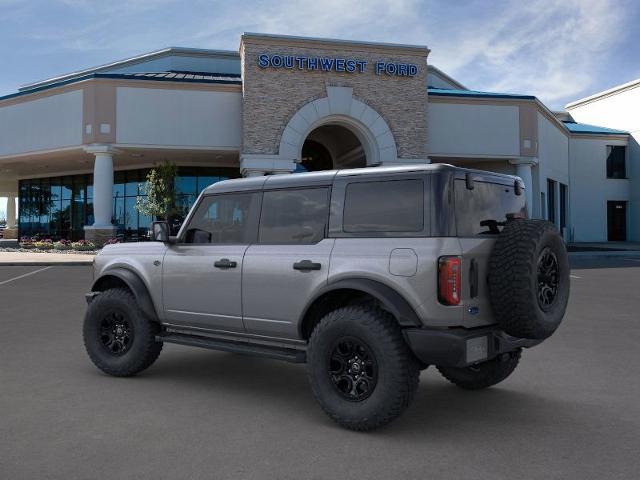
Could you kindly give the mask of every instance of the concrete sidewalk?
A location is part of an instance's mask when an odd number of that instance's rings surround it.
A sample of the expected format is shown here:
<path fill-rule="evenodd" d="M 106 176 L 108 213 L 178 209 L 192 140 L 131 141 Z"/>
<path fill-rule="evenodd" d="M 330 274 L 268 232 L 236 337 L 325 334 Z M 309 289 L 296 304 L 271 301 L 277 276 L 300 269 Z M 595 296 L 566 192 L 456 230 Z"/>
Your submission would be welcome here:
<path fill-rule="evenodd" d="M 23 265 L 36 266 L 65 265 L 69 266 L 80 265 L 91 265 L 95 256 L 94 254 L 75 254 L 53 253 L 17 252 L 0 252 L 0 266 L 25 266 Z"/>

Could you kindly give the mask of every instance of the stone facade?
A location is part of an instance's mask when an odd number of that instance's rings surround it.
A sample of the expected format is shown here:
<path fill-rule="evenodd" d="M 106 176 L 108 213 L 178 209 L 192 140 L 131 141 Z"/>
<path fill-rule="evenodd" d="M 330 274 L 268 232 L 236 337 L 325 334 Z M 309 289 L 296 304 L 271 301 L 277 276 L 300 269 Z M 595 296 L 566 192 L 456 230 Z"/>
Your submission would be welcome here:
<path fill-rule="evenodd" d="M 353 98 L 362 102 L 382 116 L 393 134 L 399 159 L 427 159 L 427 58 L 429 51 L 426 47 L 401 46 L 265 36 L 248 34 L 242 36 L 241 49 L 243 84 L 243 132 L 242 153 L 246 155 L 278 155 L 282 134 L 292 116 L 307 103 L 327 96 L 327 87 L 348 87 L 352 89 Z M 261 68 L 258 64 L 258 57 L 263 54 L 271 54 L 316 57 L 347 58 L 368 61 L 363 73 L 353 73 L 280 68 Z M 377 61 L 418 65 L 417 72 L 414 76 L 394 76 L 383 73 L 376 75 L 374 66 Z"/>

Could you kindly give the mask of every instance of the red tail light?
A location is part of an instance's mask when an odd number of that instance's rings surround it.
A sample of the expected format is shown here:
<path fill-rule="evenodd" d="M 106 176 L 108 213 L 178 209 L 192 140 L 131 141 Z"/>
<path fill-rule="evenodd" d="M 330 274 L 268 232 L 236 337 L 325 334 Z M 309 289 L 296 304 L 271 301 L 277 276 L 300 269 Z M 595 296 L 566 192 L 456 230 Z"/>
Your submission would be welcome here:
<path fill-rule="evenodd" d="M 454 256 L 445 256 L 439 258 L 438 265 L 438 297 L 441 304 L 448 305 L 457 305 L 460 303 L 461 281 L 461 261 L 460 257 Z"/>

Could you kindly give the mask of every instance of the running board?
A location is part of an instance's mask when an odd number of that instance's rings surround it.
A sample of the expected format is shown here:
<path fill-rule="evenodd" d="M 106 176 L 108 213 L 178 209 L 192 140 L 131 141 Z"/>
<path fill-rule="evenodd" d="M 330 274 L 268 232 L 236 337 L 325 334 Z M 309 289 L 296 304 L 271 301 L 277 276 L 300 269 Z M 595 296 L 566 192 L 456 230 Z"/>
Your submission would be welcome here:
<path fill-rule="evenodd" d="M 224 340 L 198 336 L 172 333 L 155 336 L 157 341 L 204 348 L 221 351 L 282 360 L 294 363 L 306 363 L 306 352 L 298 350 L 280 347 L 273 347 L 250 343 Z"/>

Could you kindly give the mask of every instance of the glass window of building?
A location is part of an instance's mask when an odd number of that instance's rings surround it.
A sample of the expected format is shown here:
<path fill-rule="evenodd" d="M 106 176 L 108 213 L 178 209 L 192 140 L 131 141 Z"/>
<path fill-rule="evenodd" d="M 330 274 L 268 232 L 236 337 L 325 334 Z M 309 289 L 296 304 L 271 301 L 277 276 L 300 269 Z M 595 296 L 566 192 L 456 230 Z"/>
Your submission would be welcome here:
<path fill-rule="evenodd" d="M 607 178 L 612 179 L 622 179 L 626 178 L 626 146 L 607 146 L 607 159 L 606 164 L 607 174 Z"/>
<path fill-rule="evenodd" d="M 19 184 L 19 228 L 21 236 L 36 236 L 44 238 L 77 240 L 84 238 L 84 225 L 93 225 L 93 176 L 89 174 L 71 176 L 21 180 Z M 144 196 L 148 169 L 115 171 L 112 202 L 113 216 L 112 221 L 117 230 L 116 235 L 122 241 L 148 240 L 148 230 L 153 219 L 138 212 L 135 208 L 137 197 Z M 179 212 L 174 220 L 176 232 L 199 194 L 205 187 L 222 179 L 239 177 L 239 170 L 231 168 L 190 167 L 179 167 L 176 179 L 176 211 Z"/>

